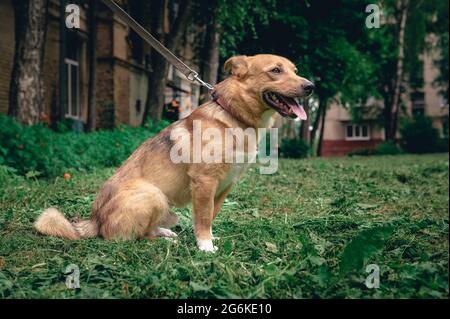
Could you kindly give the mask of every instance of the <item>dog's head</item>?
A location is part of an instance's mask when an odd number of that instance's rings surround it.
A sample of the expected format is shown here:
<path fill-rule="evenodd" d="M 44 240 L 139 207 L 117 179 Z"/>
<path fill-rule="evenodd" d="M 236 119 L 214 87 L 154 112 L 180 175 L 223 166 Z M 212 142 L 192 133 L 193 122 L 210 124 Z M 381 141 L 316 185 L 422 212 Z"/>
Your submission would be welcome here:
<path fill-rule="evenodd" d="M 303 106 L 299 104 L 298 99 L 307 97 L 312 94 L 314 87 L 313 83 L 297 74 L 297 69 L 293 63 L 287 59 L 279 56 L 266 54 L 251 56 L 235 56 L 230 58 L 224 63 L 224 70 L 230 72 L 232 76 L 244 86 L 247 92 L 252 92 L 259 99 L 260 105 L 266 108 L 272 108 L 284 117 L 296 118 L 297 117 L 303 120 L 307 120 L 307 115 L 303 108 Z"/>

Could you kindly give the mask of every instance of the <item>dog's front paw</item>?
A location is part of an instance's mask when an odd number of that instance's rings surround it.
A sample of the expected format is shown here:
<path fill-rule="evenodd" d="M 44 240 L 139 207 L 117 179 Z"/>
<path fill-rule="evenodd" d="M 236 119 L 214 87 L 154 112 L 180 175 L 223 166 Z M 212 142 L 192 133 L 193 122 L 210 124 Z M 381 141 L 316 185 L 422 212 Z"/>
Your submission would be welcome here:
<path fill-rule="evenodd" d="M 213 245 L 213 244 L 212 240 L 197 240 L 197 244 L 198 248 L 202 251 L 209 252 L 215 252 L 217 249 L 217 247 Z"/>

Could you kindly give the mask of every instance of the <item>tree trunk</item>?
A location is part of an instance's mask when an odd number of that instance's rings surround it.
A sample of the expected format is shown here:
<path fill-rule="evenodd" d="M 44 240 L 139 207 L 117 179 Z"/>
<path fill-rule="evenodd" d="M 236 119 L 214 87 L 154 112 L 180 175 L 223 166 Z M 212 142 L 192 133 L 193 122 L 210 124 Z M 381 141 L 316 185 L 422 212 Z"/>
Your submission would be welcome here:
<path fill-rule="evenodd" d="M 39 121 L 44 105 L 44 83 L 42 71 L 44 62 L 45 42 L 46 38 L 47 20 L 48 0 L 22 0 L 18 1 L 12 1 L 14 10 L 15 20 L 15 51 L 13 68 L 11 76 L 9 104 L 8 114 L 16 117 L 19 122 L 30 125 L 35 124 Z"/>
<path fill-rule="evenodd" d="M 384 88 L 382 91 L 383 99 L 385 106 L 383 110 L 384 127 L 385 139 L 386 140 L 388 140 L 388 136 L 391 136 L 392 124 L 392 98 L 394 94 L 390 92 L 393 92 L 388 88 Z"/>
<path fill-rule="evenodd" d="M 301 127 L 300 133 L 300 137 L 305 143 L 310 144 L 310 138 L 309 123 L 310 118 L 309 115 L 307 120 L 302 122 Z M 303 105 L 304 109 L 307 114 L 309 113 L 309 98 L 307 98 L 303 100 Z"/>
<path fill-rule="evenodd" d="M 327 109 L 326 104 L 325 105 L 322 110 L 321 119 L 321 123 L 320 132 L 317 150 L 317 156 L 322 156 L 322 147 L 324 134 L 325 122 Z"/>
<path fill-rule="evenodd" d="M 315 117 L 312 130 L 310 134 L 310 141 L 312 146 L 314 145 L 316 136 L 317 134 L 317 130 L 318 130 L 322 112 L 323 112 L 323 109 L 326 105 L 327 104 L 325 100 L 324 99 L 319 97 L 319 104 L 316 117 Z"/>
<path fill-rule="evenodd" d="M 156 124 L 161 120 L 164 106 L 165 102 L 165 96 L 164 92 L 167 84 L 167 80 L 169 67 L 169 63 L 161 56 L 156 57 L 154 56 L 155 63 L 152 68 L 152 72 L 149 78 L 148 84 L 147 101 L 144 112 L 143 121 L 142 125 L 144 125 L 149 115 Z"/>
<path fill-rule="evenodd" d="M 218 17 L 219 11 L 219 0 L 211 0 L 211 13 L 209 22 L 206 27 L 206 32 L 203 52 L 202 57 L 202 78 L 204 81 L 213 85 L 217 84 L 219 65 L 220 32 L 219 31 L 220 26 Z M 209 90 L 203 86 L 201 87 L 200 104 L 201 104 L 209 100 Z"/>
<path fill-rule="evenodd" d="M 164 58 L 159 53 L 152 49 L 151 52 L 151 67 L 152 71 L 149 75 L 148 80 L 147 97 L 142 120 L 142 125 L 145 125 L 148 117 L 156 105 L 164 104 L 164 96 L 165 80 L 167 76 L 165 76 L 166 68 Z M 167 0 L 159 0 L 154 2 L 150 12 L 150 19 L 151 19 L 149 32 L 153 32 L 153 34 L 161 43 L 165 44 L 164 38 L 165 34 L 164 29 L 164 23 L 167 7 Z"/>
<path fill-rule="evenodd" d="M 95 119 L 96 109 L 95 105 L 96 71 L 97 60 L 96 47 L 97 32 L 96 23 L 95 10 L 96 12 L 96 0 L 89 0 L 88 26 L 89 32 L 88 48 L 89 66 L 89 73 L 88 96 L 88 106 L 87 129 L 89 131 L 95 130 Z"/>
<path fill-rule="evenodd" d="M 167 78 L 169 67 L 168 61 L 152 49 L 152 68 L 153 72 L 149 75 L 147 98 L 142 121 L 142 126 L 146 123 L 148 115 L 153 119 L 155 123 L 159 122 L 162 116 L 164 104 L 164 92 L 167 82 Z M 160 0 L 157 6 L 159 9 L 154 20 L 156 25 L 154 36 L 171 51 L 175 52 L 179 46 L 181 38 L 186 30 L 192 12 L 191 8 L 192 0 L 184 0 L 180 1 L 176 19 L 170 28 L 170 32 L 166 34 L 164 28 L 168 3 L 168 0 Z"/>
<path fill-rule="evenodd" d="M 399 52 L 397 60 L 395 81 L 394 86 L 394 95 L 392 99 L 392 105 L 391 110 L 392 114 L 390 114 L 391 122 L 388 134 L 386 136 L 387 140 L 395 140 L 397 128 L 398 116 L 400 106 L 401 94 L 401 88 L 403 76 L 403 67 L 405 55 L 404 53 L 405 33 L 407 16 L 409 4 L 409 0 L 403 0 L 399 2 L 399 10 L 400 19 L 399 23 L 398 42 Z"/>

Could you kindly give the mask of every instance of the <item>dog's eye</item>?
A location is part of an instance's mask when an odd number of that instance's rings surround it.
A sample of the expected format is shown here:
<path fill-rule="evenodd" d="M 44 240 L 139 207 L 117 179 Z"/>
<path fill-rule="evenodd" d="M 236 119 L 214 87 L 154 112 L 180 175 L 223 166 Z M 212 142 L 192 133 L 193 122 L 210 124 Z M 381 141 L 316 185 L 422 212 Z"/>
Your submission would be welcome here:
<path fill-rule="evenodd" d="M 280 68 L 275 68 L 270 71 L 273 73 L 274 73 L 278 74 L 282 72 Z"/>

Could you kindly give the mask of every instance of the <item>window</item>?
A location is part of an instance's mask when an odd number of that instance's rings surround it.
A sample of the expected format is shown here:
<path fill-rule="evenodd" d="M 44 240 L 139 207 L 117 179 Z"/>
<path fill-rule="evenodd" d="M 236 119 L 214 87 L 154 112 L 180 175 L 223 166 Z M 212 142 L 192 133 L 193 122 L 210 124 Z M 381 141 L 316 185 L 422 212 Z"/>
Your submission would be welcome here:
<path fill-rule="evenodd" d="M 423 92 L 413 92 L 415 93 L 411 93 L 412 110 L 412 114 L 415 115 L 424 115 L 425 113 L 425 96 Z"/>
<path fill-rule="evenodd" d="M 78 94 L 79 94 L 79 74 L 78 70 L 79 68 L 79 62 L 66 58 L 65 61 L 67 68 L 67 98 L 68 98 L 66 115 L 69 117 L 73 117 L 77 118 L 81 116 L 81 112 L 80 111 Z"/>
<path fill-rule="evenodd" d="M 74 36 L 68 36 L 67 41 L 67 55 L 65 61 L 67 81 L 66 80 L 67 94 L 67 102 L 66 117 L 77 118 L 81 118 L 81 111 L 79 95 L 80 88 L 79 65 L 79 59 L 80 41 Z"/>
<path fill-rule="evenodd" d="M 358 125 L 350 124 L 346 126 L 346 135 L 345 139 L 348 140 L 368 140 L 370 139 L 369 130 L 369 126 L 364 124 L 362 125 Z"/>

